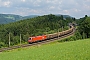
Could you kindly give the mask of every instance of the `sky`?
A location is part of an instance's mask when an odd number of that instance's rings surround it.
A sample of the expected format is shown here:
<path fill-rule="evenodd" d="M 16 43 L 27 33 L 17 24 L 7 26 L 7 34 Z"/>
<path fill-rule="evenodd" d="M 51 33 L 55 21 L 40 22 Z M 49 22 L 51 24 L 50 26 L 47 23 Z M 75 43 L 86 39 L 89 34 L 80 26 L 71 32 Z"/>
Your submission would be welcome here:
<path fill-rule="evenodd" d="M 90 0 L 0 0 L 0 14 L 14 14 L 23 16 L 32 15 L 41 15 L 52 14 L 56 14 L 69 15 L 76 18 L 80 18 L 85 16 L 86 15 L 90 16 Z"/>

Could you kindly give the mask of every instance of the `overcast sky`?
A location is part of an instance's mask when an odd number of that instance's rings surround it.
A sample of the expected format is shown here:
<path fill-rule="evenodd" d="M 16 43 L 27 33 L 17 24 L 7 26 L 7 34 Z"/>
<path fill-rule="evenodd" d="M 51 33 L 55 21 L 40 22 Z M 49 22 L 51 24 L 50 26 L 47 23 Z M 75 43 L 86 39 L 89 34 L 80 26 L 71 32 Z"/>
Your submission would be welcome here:
<path fill-rule="evenodd" d="M 86 15 L 90 16 L 90 0 L 0 0 L 0 15 L 1 13 L 6 14 L 15 14 L 23 16 L 30 15 L 36 15 L 37 13 L 37 15 L 52 14 L 58 14 L 69 15 L 77 18 L 84 17 Z"/>

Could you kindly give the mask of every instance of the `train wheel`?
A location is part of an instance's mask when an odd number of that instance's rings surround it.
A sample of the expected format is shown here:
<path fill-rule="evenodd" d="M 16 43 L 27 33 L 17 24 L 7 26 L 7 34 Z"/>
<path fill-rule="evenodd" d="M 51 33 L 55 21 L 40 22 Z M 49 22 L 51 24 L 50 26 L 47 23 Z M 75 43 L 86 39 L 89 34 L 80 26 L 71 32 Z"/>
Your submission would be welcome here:
<path fill-rule="evenodd" d="M 32 44 L 32 42 L 29 42 L 29 44 Z"/>

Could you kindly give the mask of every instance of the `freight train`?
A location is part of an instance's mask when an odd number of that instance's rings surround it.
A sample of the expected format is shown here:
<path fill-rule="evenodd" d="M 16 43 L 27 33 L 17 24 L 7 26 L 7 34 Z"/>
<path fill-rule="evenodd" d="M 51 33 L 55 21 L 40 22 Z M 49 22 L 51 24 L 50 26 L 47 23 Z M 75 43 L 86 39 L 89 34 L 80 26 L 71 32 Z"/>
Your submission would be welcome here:
<path fill-rule="evenodd" d="M 40 36 L 30 37 L 28 39 L 28 43 L 33 43 L 34 42 L 41 41 L 49 39 L 57 38 L 61 36 L 63 36 L 70 33 L 74 31 L 74 29 L 75 29 L 73 25 L 70 25 L 70 28 L 68 30 L 56 33 L 45 35 Z"/>

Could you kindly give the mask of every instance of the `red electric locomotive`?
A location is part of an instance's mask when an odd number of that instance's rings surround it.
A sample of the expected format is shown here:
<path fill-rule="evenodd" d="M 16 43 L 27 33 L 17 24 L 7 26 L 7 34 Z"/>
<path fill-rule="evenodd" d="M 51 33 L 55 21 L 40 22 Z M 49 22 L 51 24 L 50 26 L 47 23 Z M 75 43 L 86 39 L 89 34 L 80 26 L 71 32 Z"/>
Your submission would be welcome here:
<path fill-rule="evenodd" d="M 28 42 L 30 43 L 40 41 L 47 39 L 47 36 L 45 35 L 40 36 L 30 37 L 29 36 Z"/>

